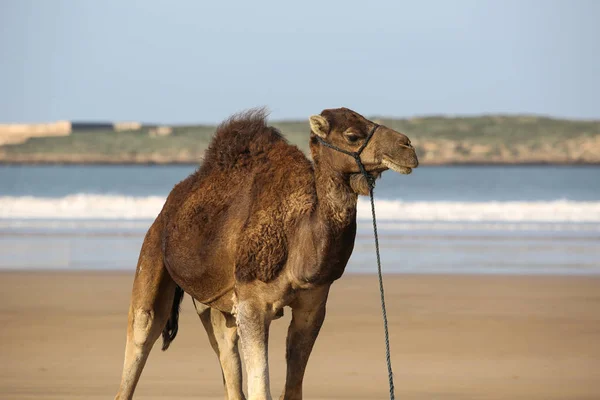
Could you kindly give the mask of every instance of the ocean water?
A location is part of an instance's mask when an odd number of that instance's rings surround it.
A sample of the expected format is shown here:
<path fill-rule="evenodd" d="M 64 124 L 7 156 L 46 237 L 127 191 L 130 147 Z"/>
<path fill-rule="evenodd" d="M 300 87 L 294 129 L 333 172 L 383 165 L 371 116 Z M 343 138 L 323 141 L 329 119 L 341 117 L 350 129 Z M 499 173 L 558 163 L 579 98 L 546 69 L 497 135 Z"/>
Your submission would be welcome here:
<path fill-rule="evenodd" d="M 407 176 L 387 171 L 376 185 L 376 207 L 384 272 L 392 273 L 484 273 L 517 274 L 600 274 L 600 166 L 455 166 L 451 167 L 420 167 Z M 134 270 L 145 231 L 158 213 L 173 186 L 194 171 L 194 166 L 0 166 L 0 269 L 63 269 Z M 375 262 L 369 199 L 360 197 L 358 207 L 358 233 L 355 249 L 347 269 L 350 273 L 375 273 Z"/>

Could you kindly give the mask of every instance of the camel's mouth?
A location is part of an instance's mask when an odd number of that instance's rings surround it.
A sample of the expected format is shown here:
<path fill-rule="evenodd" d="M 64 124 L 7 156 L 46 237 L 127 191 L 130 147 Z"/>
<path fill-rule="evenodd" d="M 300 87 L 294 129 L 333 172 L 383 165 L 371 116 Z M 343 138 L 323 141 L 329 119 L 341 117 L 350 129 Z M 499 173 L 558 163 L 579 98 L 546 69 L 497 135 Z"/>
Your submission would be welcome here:
<path fill-rule="evenodd" d="M 409 174 L 412 172 L 412 168 L 407 166 L 401 165 L 387 157 L 384 156 L 382 160 L 382 164 L 386 167 L 392 170 L 402 174 Z"/>

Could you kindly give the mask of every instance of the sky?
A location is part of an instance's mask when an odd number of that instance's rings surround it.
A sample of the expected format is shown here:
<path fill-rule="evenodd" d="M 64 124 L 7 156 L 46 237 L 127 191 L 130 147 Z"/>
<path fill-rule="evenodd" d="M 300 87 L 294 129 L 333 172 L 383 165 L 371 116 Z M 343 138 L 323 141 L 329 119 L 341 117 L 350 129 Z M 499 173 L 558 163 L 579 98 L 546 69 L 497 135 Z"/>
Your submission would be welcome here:
<path fill-rule="evenodd" d="M 150 123 L 215 123 L 240 110 L 258 106 L 268 106 L 272 119 L 303 119 L 324 109 L 345 106 L 367 116 L 413 117 L 427 115 L 532 114 L 581 119 L 600 119 L 600 0 L 537 0 L 309 1 L 242 1 L 74 0 L 66 1 L 0 0 L 0 122 L 39 122 L 65 119 L 81 121 L 138 121 Z"/>

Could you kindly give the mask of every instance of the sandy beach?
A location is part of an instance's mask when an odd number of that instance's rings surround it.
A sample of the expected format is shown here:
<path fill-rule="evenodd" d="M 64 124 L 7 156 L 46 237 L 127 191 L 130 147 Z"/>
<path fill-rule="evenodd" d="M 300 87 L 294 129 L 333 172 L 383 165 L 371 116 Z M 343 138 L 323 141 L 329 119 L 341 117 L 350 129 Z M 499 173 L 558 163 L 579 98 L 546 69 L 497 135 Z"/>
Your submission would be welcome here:
<path fill-rule="evenodd" d="M 398 275 L 385 278 L 397 399 L 600 399 L 600 277 L 533 276 Z M 126 319 L 132 274 L 120 272 L 1 272 L 0 278 L 0 399 L 109 399 L 117 392 L 123 358 Z M 328 317 L 313 351 L 305 379 L 305 399 L 384 399 L 388 394 L 382 329 L 376 277 L 348 275 L 333 285 L 328 308 Z M 189 298 L 185 297 L 182 309 L 179 334 L 167 353 L 155 347 L 142 376 L 136 399 L 222 399 L 220 369 Z M 275 398 L 283 387 L 285 373 L 284 340 L 290 312 L 272 324 L 270 344 L 271 387 Z"/>

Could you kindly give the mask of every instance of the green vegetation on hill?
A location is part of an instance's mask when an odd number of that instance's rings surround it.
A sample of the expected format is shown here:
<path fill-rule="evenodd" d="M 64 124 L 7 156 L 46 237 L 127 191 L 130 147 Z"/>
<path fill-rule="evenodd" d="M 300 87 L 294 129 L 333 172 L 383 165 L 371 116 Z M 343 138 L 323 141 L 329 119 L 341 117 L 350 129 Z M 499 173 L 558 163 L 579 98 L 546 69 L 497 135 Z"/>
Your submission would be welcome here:
<path fill-rule="evenodd" d="M 455 117 L 430 116 L 410 119 L 371 118 L 376 121 L 408 135 L 416 147 L 422 164 L 480 163 L 600 163 L 600 121 L 575 121 L 533 116 L 499 116 Z M 111 163 L 195 163 L 199 162 L 215 130 L 215 126 L 175 126 L 169 136 L 152 136 L 148 127 L 137 131 L 100 131 L 76 132 L 64 137 L 34 137 L 21 144 L 0 146 L 0 162 Z M 308 151 L 308 123 L 303 121 L 274 121 L 273 125 L 280 129 L 290 142 L 304 151 Z"/>

